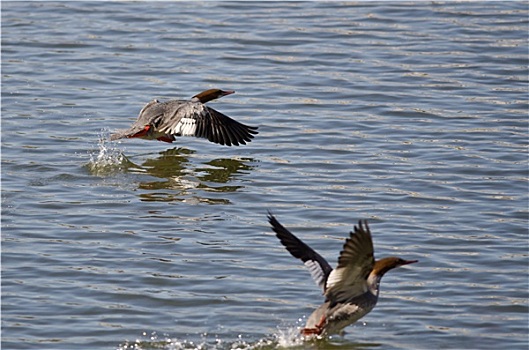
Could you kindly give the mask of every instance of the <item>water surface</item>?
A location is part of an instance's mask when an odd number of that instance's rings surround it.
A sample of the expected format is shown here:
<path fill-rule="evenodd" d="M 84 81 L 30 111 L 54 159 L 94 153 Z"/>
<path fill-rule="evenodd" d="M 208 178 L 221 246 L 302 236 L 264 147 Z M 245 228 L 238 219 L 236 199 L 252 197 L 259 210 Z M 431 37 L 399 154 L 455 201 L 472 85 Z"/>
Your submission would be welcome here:
<path fill-rule="evenodd" d="M 528 348 L 528 186 L 528 93 L 527 2 L 342 3 L 338 2 L 177 2 L 2 2 L 2 344 L 5 349 L 271 349 L 282 346 L 303 349 L 423 349 L 427 348 L 524 349 Z M 341 336 L 317 343 L 302 343 L 296 330 L 323 299 L 301 263 L 290 256 L 273 235 L 265 219 L 268 209 L 286 226 L 334 264 L 345 238 L 359 219 L 369 219 L 377 257 L 396 255 L 421 262 L 389 273 L 382 282 L 381 298 L 375 310 Z M 200 139 L 182 138 L 174 144 L 139 140 L 105 141 L 111 130 L 127 127 L 150 99 L 186 98 L 213 86 L 238 92 L 210 105 L 245 124 L 260 126 L 255 141 L 243 147 L 222 147 Z"/>

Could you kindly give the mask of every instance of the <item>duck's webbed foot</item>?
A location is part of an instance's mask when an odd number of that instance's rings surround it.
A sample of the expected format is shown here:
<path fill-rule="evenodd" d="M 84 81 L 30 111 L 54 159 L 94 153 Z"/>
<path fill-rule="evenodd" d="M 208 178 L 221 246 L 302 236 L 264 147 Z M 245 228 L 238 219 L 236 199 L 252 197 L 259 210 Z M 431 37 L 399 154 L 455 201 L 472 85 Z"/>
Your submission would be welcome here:
<path fill-rule="evenodd" d="M 304 328 L 301 330 L 301 334 L 305 336 L 317 335 L 321 335 L 324 329 L 324 326 L 326 322 L 326 320 L 325 316 L 322 316 L 319 322 L 315 326 L 314 328 Z"/>
<path fill-rule="evenodd" d="M 169 143 L 172 143 L 174 140 L 175 139 L 171 136 L 164 135 L 164 136 L 157 138 L 157 140 Z"/>

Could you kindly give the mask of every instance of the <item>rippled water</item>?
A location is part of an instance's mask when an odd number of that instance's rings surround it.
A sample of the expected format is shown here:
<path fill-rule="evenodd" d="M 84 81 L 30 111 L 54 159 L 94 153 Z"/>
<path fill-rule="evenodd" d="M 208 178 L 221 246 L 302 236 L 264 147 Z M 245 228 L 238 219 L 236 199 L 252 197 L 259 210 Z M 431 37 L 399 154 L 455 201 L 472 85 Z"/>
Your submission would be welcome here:
<path fill-rule="evenodd" d="M 422 349 L 429 348 L 528 349 L 528 84 L 528 2 L 397 3 L 285 2 L 175 2 L 3 2 L 2 7 L 2 346 L 6 349 L 217 349 L 329 348 Z M 308 344 L 299 338 L 297 329 L 323 298 L 300 262 L 291 257 L 272 234 L 265 217 L 268 209 L 286 226 L 335 264 L 345 237 L 359 219 L 370 219 L 377 257 L 396 255 L 421 262 L 390 272 L 382 283 L 381 299 L 374 310 L 340 337 Z M 222 147 L 200 139 L 182 138 L 174 144 L 129 139 L 115 144 L 104 140 L 111 130 L 127 127 L 149 99 L 187 98 L 211 86 L 238 91 L 210 105 L 246 124 L 260 126 L 255 141 L 243 147 Z"/>

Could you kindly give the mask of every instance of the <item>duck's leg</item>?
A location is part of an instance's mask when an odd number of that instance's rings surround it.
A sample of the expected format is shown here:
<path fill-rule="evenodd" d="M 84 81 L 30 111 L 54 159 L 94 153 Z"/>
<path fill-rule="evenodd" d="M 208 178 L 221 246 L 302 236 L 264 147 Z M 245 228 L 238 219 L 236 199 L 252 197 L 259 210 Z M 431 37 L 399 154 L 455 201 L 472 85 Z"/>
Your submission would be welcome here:
<path fill-rule="evenodd" d="M 140 131 L 132 135 L 127 136 L 127 138 L 140 138 L 146 135 L 149 131 L 151 127 L 150 125 L 146 125 L 143 130 Z"/>
<path fill-rule="evenodd" d="M 320 320 L 315 326 L 314 328 L 303 328 L 301 331 L 302 334 L 306 336 L 311 335 L 319 335 L 323 332 L 323 328 L 326 322 L 326 318 L 325 315 L 323 315 Z"/>

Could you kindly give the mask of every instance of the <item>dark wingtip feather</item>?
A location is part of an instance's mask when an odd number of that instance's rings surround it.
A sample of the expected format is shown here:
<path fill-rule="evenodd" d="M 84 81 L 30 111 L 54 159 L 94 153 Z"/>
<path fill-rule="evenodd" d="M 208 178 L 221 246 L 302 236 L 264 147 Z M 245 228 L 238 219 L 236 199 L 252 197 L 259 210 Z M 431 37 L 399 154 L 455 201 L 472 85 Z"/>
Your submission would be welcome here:
<path fill-rule="evenodd" d="M 366 233 L 369 235 L 371 235 L 370 229 L 368 224 L 367 220 L 359 220 L 357 225 L 354 226 L 354 232 L 355 234 Z"/>

